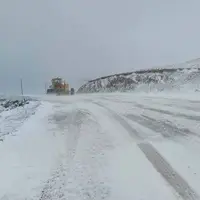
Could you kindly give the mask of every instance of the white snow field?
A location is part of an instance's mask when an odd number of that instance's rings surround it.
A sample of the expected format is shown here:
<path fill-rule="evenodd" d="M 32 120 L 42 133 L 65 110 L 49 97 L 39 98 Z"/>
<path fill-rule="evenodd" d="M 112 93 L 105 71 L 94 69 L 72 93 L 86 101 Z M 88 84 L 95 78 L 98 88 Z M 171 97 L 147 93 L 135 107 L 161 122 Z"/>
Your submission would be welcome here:
<path fill-rule="evenodd" d="M 189 96 L 183 95 L 170 96 L 148 94 L 127 94 L 115 93 L 111 94 L 100 94 L 65 96 L 42 96 L 37 98 L 42 102 L 35 114 L 31 116 L 18 127 L 14 135 L 9 133 L 0 144 L 0 200 L 7 200 L 123 200 L 196 200 L 200 198 L 200 95 L 195 94 Z"/>

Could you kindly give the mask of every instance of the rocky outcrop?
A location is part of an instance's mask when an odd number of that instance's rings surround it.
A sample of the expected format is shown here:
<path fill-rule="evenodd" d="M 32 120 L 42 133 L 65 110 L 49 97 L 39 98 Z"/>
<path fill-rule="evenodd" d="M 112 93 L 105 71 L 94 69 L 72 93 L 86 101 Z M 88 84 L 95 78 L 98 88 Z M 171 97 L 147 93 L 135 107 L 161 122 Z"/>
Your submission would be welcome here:
<path fill-rule="evenodd" d="M 29 100 L 28 99 L 16 100 L 11 100 L 1 99 L 0 102 L 1 100 L 1 105 L 0 103 L 1 107 L 2 107 L 7 110 L 9 110 L 13 109 L 17 107 L 21 107 L 27 104 L 29 104 Z"/>

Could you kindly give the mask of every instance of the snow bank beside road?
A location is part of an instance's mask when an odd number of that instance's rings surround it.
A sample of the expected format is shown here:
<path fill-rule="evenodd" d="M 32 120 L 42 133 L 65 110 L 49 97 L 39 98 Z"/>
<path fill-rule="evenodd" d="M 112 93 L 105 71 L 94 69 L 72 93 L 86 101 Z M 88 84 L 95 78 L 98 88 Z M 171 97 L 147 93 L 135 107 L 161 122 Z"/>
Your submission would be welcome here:
<path fill-rule="evenodd" d="M 35 114 L 37 108 L 40 104 L 40 102 L 39 101 L 26 101 L 26 103 L 22 103 L 22 106 L 16 106 L 20 101 L 17 102 L 16 100 L 12 101 L 15 103 L 11 103 L 10 99 L 9 101 L 4 101 L 3 105 L 8 104 L 7 105 L 5 109 L 3 106 L 0 109 L 0 139 L 3 140 L 4 140 L 6 135 L 12 134 L 17 131 L 17 130 L 23 123 L 26 120 L 32 115 Z"/>
<path fill-rule="evenodd" d="M 60 149 L 56 145 L 55 138 L 52 133 L 48 132 L 45 128 L 45 125 L 48 125 L 48 115 L 52 109 L 51 104 L 44 103 L 40 107 L 40 108 L 36 114 L 27 120 L 25 124 L 15 133 L 17 137 L 9 137 L 4 141 L 0 145 L 0 159 L 1 163 L 0 168 L 0 199 L 13 200 L 31 199 L 32 197 L 36 195 L 41 188 L 42 182 L 47 180 L 51 169 L 57 160 L 55 158 L 55 148 Z"/>

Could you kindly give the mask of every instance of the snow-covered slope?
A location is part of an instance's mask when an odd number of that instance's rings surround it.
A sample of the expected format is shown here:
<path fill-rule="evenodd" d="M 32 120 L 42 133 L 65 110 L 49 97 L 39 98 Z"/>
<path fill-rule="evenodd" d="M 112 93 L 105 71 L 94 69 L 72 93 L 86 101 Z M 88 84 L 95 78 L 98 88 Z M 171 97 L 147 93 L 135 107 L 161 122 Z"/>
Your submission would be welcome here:
<path fill-rule="evenodd" d="M 0 100 L 0 141 L 3 141 L 5 138 L 5 136 L 11 134 L 12 136 L 23 123 L 26 120 L 32 115 L 35 113 L 36 109 L 40 104 L 40 102 L 26 99 L 26 100 L 15 97 L 16 98 L 8 98 L 10 99 L 2 98 Z"/>
<path fill-rule="evenodd" d="M 158 68 L 138 71 L 120 74 L 113 75 L 105 77 L 103 77 L 90 81 L 81 87 L 78 91 L 80 93 L 106 92 L 121 91 L 133 91 L 146 92 L 169 91 L 190 91 L 195 92 L 200 90 L 200 58 L 195 60 L 189 61 L 181 64 L 164 66 L 163 68 Z"/>

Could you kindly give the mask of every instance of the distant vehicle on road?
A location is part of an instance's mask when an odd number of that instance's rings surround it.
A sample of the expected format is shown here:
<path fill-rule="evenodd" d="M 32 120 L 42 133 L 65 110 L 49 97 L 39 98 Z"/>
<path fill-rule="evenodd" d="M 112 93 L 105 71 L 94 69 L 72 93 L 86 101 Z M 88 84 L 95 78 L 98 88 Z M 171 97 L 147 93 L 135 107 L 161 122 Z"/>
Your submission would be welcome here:
<path fill-rule="evenodd" d="M 75 89 L 73 88 L 71 88 L 71 95 L 74 95 L 75 93 Z"/>
<path fill-rule="evenodd" d="M 70 91 L 69 88 L 69 84 L 65 82 L 62 78 L 56 77 L 58 78 L 53 78 L 51 81 L 52 84 L 49 87 L 46 92 L 48 93 L 46 94 L 50 94 L 65 95 L 69 95 Z"/>

